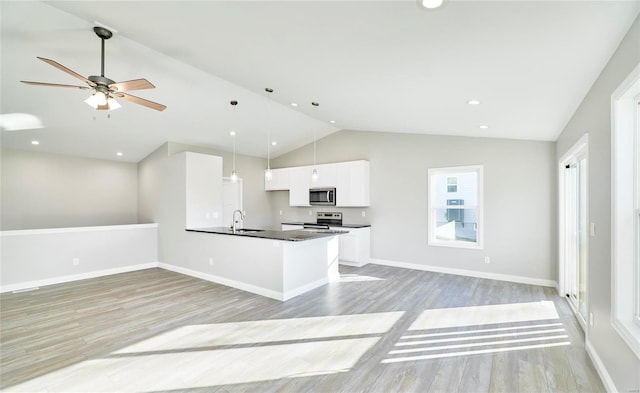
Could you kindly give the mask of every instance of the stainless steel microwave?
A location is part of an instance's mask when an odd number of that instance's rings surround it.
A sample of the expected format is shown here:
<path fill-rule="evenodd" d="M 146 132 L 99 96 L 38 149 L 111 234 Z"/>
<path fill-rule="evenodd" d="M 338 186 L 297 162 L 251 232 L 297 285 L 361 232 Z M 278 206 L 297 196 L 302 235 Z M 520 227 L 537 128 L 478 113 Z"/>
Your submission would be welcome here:
<path fill-rule="evenodd" d="M 321 205 L 328 206 L 326 205 L 336 206 L 336 188 L 314 188 L 309 190 L 309 205 Z"/>

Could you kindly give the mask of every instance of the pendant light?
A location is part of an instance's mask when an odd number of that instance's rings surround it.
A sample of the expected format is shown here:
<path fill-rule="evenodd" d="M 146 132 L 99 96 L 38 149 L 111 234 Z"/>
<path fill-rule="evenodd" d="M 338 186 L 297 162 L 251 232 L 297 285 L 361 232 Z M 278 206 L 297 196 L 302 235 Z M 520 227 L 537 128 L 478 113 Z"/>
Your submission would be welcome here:
<path fill-rule="evenodd" d="M 312 172 L 311 177 L 312 182 L 317 182 L 319 178 L 318 172 L 315 166 L 316 166 L 316 160 L 317 156 L 316 151 L 317 151 L 316 146 L 317 141 L 316 138 L 316 132 L 314 129 L 314 145 L 313 143 L 314 157 L 313 168 Z M 314 107 L 318 107 L 320 103 L 314 102 L 311 103 Z"/>
<path fill-rule="evenodd" d="M 271 112 L 271 102 L 270 97 L 274 90 L 270 88 L 264 88 L 267 93 L 267 101 L 268 105 L 267 112 L 268 110 L 267 133 L 267 167 L 264 174 L 265 176 L 265 180 L 269 181 L 272 180 L 273 175 L 270 166 L 270 149 L 271 143 L 270 134 Z"/>
<path fill-rule="evenodd" d="M 230 134 L 233 138 L 233 165 L 230 178 L 233 183 L 237 182 L 238 178 L 236 168 L 236 131 L 232 130 Z M 233 100 L 229 103 L 231 104 L 233 108 L 236 108 L 238 102 L 234 100 Z M 238 118 L 235 115 L 236 110 L 234 109 L 234 121 Z"/>

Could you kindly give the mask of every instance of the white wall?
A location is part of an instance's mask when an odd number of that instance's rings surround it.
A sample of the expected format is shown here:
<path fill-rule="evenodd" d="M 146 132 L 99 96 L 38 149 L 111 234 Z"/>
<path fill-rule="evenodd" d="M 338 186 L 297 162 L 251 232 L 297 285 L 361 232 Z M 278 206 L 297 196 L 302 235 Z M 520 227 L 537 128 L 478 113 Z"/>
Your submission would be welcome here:
<path fill-rule="evenodd" d="M 341 131 L 318 141 L 317 150 L 319 163 L 365 159 L 371 162 L 371 208 L 289 208 L 286 191 L 269 192 L 275 214 L 275 222 L 316 220 L 308 213 L 319 211 L 343 211 L 346 223 L 371 223 L 371 259 L 399 262 L 420 268 L 453 269 L 520 281 L 551 285 L 557 280 L 557 256 L 555 143 L 543 142 L 352 131 Z M 485 250 L 457 249 L 427 245 L 427 169 L 432 168 L 471 165 L 484 165 L 484 182 Z M 311 145 L 272 160 L 272 168 L 302 165 L 312 163 L 313 151 Z M 490 256 L 490 264 L 485 264 L 484 256 Z"/>
<path fill-rule="evenodd" d="M 7 231 L 0 232 L 1 251 L 0 258 L 0 291 L 11 291 L 100 276 L 153 267 L 157 265 L 157 225 L 153 224 L 143 225 L 122 225 Z"/>
<path fill-rule="evenodd" d="M 137 164 L 94 159 L 10 149 L 1 149 L 1 210 L 0 229 L 9 230 L 105 225 L 132 224 L 137 223 Z"/>
<path fill-rule="evenodd" d="M 640 390 L 640 361 L 612 328 L 611 321 L 611 139 L 611 94 L 640 62 L 640 19 L 636 19 L 633 25 L 609 62 L 588 93 L 557 141 L 557 159 L 563 156 L 585 133 L 589 133 L 589 218 L 596 226 L 596 236 L 589 238 L 588 294 L 588 309 L 594 316 L 594 326 L 587 326 L 587 339 L 616 389 L 621 392 L 631 392 Z"/>

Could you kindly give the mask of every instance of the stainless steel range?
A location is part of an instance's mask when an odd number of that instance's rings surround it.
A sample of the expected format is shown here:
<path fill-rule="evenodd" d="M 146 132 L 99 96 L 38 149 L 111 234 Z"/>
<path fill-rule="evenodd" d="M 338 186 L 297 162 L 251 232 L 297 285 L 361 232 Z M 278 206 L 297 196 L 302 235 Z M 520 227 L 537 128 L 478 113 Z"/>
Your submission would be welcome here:
<path fill-rule="evenodd" d="M 342 220 L 342 212 L 316 212 L 316 223 L 304 223 L 304 229 L 317 230 L 329 230 L 329 226 L 341 226 L 343 221 Z"/>

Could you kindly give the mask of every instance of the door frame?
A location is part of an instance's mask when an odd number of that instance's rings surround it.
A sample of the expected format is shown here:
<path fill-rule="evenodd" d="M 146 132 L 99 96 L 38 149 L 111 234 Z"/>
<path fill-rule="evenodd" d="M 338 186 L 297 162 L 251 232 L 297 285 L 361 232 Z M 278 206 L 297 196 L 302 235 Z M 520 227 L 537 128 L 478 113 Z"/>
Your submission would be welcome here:
<path fill-rule="evenodd" d="M 568 265 L 567 256 L 570 252 L 568 239 L 570 235 L 567 230 L 567 218 L 569 214 L 566 210 L 566 206 L 568 195 L 566 187 L 567 175 L 566 166 L 577 160 L 578 157 L 585 157 L 586 161 L 586 200 L 583 202 L 587 205 L 586 212 L 586 229 L 588 233 L 585 238 L 586 259 L 585 286 L 586 299 L 585 300 L 587 316 L 591 307 L 589 305 L 589 240 L 591 233 L 589 201 L 589 134 L 585 133 L 558 161 L 558 217 L 559 221 L 558 242 L 558 264 L 559 270 L 558 293 L 563 297 L 568 293 L 571 279 L 568 273 Z M 574 306 L 569 298 L 568 302 L 571 306 L 582 328 L 586 331 L 586 320 Z"/>

